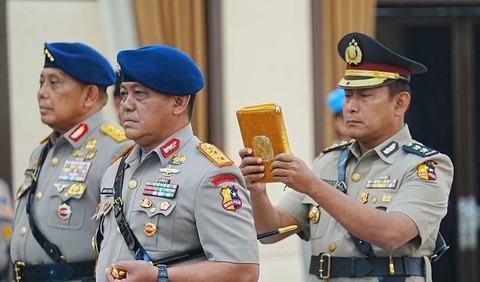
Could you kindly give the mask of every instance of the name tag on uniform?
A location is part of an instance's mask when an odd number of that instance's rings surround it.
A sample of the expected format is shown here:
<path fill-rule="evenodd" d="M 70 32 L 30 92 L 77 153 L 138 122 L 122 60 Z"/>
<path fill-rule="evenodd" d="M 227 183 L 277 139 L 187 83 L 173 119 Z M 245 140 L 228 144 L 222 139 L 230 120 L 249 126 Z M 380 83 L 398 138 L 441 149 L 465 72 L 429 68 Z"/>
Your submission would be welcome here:
<path fill-rule="evenodd" d="M 102 188 L 101 192 L 99 193 L 102 194 L 112 194 L 114 193 L 114 189 L 112 188 Z"/>
<path fill-rule="evenodd" d="M 91 166 L 91 162 L 75 161 L 67 160 L 64 165 L 59 176 L 59 180 L 66 181 L 85 182 L 86 179 L 90 168 Z"/>
<path fill-rule="evenodd" d="M 164 183 L 154 182 L 147 182 L 145 188 L 144 186 L 143 195 L 147 195 L 160 197 L 169 198 L 174 198 L 178 189 L 179 185 L 175 184 Z"/>

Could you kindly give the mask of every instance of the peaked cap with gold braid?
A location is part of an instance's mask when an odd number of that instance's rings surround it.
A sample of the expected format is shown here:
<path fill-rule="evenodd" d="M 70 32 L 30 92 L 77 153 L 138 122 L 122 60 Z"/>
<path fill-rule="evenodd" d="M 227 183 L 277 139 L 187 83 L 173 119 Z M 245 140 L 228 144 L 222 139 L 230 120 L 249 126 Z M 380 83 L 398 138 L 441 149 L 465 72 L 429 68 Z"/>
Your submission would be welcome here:
<path fill-rule="evenodd" d="M 390 50 L 374 39 L 362 33 L 349 33 L 342 38 L 338 45 L 338 50 L 339 54 L 347 64 L 344 76 L 338 84 L 338 87 L 346 89 L 362 89 L 378 87 L 387 85 L 397 80 L 402 80 L 409 83 L 411 75 L 424 73 L 428 70 L 424 65 L 402 56 Z"/>

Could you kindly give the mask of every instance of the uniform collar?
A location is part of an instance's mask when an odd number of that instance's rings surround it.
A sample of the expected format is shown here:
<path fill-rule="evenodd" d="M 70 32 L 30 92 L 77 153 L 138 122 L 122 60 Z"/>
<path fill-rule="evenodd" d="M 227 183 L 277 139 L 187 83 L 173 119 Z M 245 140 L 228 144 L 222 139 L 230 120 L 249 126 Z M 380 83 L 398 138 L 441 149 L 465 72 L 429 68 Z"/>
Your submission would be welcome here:
<path fill-rule="evenodd" d="M 194 136 L 192 127 L 190 123 L 184 127 L 174 133 L 163 142 L 156 147 L 149 153 L 145 156 L 144 160 L 151 157 L 151 155 L 155 155 L 159 160 L 162 166 L 166 166 L 170 161 L 177 151 L 178 153 L 182 147 Z M 128 164 L 132 165 L 132 162 L 136 161 L 139 162 L 141 155 L 141 149 L 139 146 L 135 146 L 132 151 L 128 156 L 125 161 Z"/>
<path fill-rule="evenodd" d="M 54 144 L 61 138 L 63 138 L 72 145 L 73 149 L 79 149 L 97 127 L 101 125 L 105 119 L 104 110 L 100 110 L 80 123 L 73 127 L 61 136 L 56 131 L 51 135 L 51 139 Z"/>
<path fill-rule="evenodd" d="M 407 124 L 403 124 L 405 125 L 396 133 L 388 139 L 383 142 L 370 151 L 374 151 L 383 161 L 389 164 L 393 164 L 395 158 L 403 145 L 404 144 L 412 140 L 409 129 Z M 351 152 L 358 160 L 362 156 L 360 150 L 357 140 L 351 145 Z"/>

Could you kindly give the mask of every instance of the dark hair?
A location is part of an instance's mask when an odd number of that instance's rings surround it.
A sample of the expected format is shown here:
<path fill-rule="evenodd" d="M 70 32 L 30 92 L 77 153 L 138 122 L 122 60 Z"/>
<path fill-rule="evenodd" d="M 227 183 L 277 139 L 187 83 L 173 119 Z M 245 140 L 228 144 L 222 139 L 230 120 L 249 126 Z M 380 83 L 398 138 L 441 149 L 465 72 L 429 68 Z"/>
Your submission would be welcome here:
<path fill-rule="evenodd" d="M 389 93 L 390 98 L 392 98 L 396 95 L 402 92 L 408 92 L 411 96 L 411 90 L 409 85 L 406 81 L 400 80 L 396 80 L 396 81 L 388 85 Z"/>
<path fill-rule="evenodd" d="M 188 109 L 189 119 L 191 120 L 193 113 L 194 106 L 194 102 L 196 95 L 196 93 L 190 95 L 190 99 L 188 105 Z"/>

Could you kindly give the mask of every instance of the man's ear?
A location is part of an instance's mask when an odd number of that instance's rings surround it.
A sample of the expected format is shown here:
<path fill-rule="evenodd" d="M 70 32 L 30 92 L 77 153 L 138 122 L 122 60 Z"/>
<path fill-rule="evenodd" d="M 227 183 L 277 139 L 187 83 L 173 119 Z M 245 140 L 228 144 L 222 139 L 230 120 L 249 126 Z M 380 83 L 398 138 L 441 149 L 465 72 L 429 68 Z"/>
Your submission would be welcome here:
<path fill-rule="evenodd" d="M 100 97 L 99 89 L 97 86 L 93 85 L 87 85 L 85 89 L 86 93 L 84 102 L 84 106 L 87 108 L 88 108 L 92 106 L 97 102 Z"/>
<path fill-rule="evenodd" d="M 407 92 L 402 92 L 394 96 L 395 108 L 395 115 L 397 116 L 401 116 L 405 114 L 409 107 L 411 100 L 411 95 Z"/>
<path fill-rule="evenodd" d="M 190 100 L 191 95 L 186 95 L 182 96 L 178 96 L 174 97 L 173 110 L 173 115 L 179 115 L 188 110 L 188 104 Z"/>

